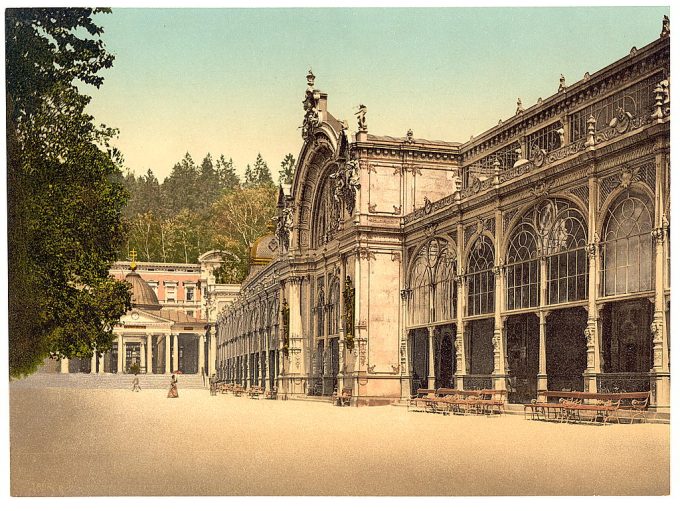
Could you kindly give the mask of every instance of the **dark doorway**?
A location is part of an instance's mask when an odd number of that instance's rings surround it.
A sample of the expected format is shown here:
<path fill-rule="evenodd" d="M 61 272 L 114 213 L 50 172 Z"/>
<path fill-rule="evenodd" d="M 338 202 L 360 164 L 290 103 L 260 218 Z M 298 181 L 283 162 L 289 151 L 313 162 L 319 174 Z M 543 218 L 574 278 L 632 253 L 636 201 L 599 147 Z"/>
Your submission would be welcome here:
<path fill-rule="evenodd" d="M 337 338 L 330 339 L 331 359 L 331 383 L 330 390 L 331 392 L 338 387 L 339 358 L 339 342 Z"/>
<path fill-rule="evenodd" d="M 490 318 L 486 319 L 468 322 L 468 340 L 469 340 L 467 353 L 469 372 L 472 375 L 492 375 L 494 368 L 494 356 L 492 339 L 494 332 L 494 319 Z"/>
<path fill-rule="evenodd" d="M 181 372 L 185 374 L 193 374 L 198 373 L 198 338 L 194 335 L 184 335 L 180 334 L 178 343 L 179 345 L 179 354 L 178 367 Z"/>
<path fill-rule="evenodd" d="M 269 362 L 268 366 L 269 372 L 269 380 L 270 388 L 274 388 L 276 386 L 275 379 L 276 353 L 273 349 L 269 353 Z"/>
<path fill-rule="evenodd" d="M 576 307 L 572 308 L 554 310 L 547 316 L 546 333 L 546 368 L 549 390 L 563 390 L 580 391 L 584 390 L 583 379 L 583 374 L 586 368 L 587 360 L 586 341 L 584 331 L 587 324 L 587 313 L 584 307 Z"/>
<path fill-rule="evenodd" d="M 411 365 L 411 394 L 414 395 L 418 388 L 427 388 L 428 384 L 428 330 L 425 328 L 411 330 L 409 333 L 409 357 Z"/>
<path fill-rule="evenodd" d="M 510 403 L 526 403 L 537 397 L 537 376 L 539 369 L 539 338 L 540 334 L 538 317 L 534 314 L 523 314 L 509 317 L 506 322 L 505 331 L 506 331 L 508 370 L 509 377 L 508 384 L 508 398 Z"/>
<path fill-rule="evenodd" d="M 454 343 L 456 332 L 456 325 L 445 325 L 435 328 L 435 386 L 438 388 L 454 388 L 454 377 L 456 369 L 456 361 Z"/>
<path fill-rule="evenodd" d="M 603 309 L 601 315 L 603 359 L 604 373 L 648 373 L 653 364 L 652 357 L 652 342 L 650 326 L 653 314 L 653 305 L 648 299 L 608 303 Z"/>

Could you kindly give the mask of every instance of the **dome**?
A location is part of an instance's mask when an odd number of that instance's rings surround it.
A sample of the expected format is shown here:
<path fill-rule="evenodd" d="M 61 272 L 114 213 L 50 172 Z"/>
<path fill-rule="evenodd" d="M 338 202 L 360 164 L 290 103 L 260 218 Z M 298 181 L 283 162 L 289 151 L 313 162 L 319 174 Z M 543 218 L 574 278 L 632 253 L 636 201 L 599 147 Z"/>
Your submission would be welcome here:
<path fill-rule="evenodd" d="M 155 293 L 149 285 L 139 274 L 132 270 L 126 275 L 124 281 L 131 283 L 131 293 L 133 306 L 141 309 L 158 310 L 162 307 L 161 306 Z"/>
<path fill-rule="evenodd" d="M 275 251 L 278 246 L 278 241 L 274 234 L 267 234 L 257 239 L 251 246 L 250 257 L 251 263 L 256 265 L 267 264 L 275 257 Z"/>

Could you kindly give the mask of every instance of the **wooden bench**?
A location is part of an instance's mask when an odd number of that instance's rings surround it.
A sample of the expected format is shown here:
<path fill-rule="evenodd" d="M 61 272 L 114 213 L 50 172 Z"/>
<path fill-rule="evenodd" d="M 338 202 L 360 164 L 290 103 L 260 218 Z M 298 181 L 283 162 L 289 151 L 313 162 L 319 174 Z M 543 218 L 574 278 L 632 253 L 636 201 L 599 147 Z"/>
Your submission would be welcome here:
<path fill-rule="evenodd" d="M 507 390 L 485 389 L 481 390 L 457 390 L 453 392 L 451 396 L 445 399 L 450 403 L 452 413 L 471 414 L 482 414 L 486 415 L 503 414 L 505 410 L 505 402 L 507 398 Z"/>
<path fill-rule="evenodd" d="M 650 396 L 649 392 L 617 393 L 598 393 L 563 391 L 539 391 L 536 399 L 524 406 L 525 419 L 529 416 L 533 419 L 552 420 L 556 420 L 562 422 L 583 422 L 587 420 L 592 423 L 605 424 L 614 420 L 619 423 L 621 418 L 618 412 L 623 411 L 627 412 L 631 423 L 637 418 L 646 421 L 646 414 Z"/>
<path fill-rule="evenodd" d="M 265 392 L 265 399 L 269 399 L 276 400 L 277 398 L 277 387 L 275 386 L 269 390 Z"/>
<path fill-rule="evenodd" d="M 348 387 L 344 387 L 339 394 L 336 388 L 332 396 L 333 400 L 332 401 L 334 405 L 341 406 L 350 406 L 351 402 L 352 394 L 352 388 Z"/>
<path fill-rule="evenodd" d="M 249 387 L 247 391 L 247 395 L 252 399 L 259 399 L 260 396 L 264 393 L 264 389 L 260 386 L 251 386 L 253 387 Z"/>
<path fill-rule="evenodd" d="M 244 387 L 240 385 L 234 384 L 231 389 L 232 392 L 235 397 L 240 397 L 245 391 Z"/>
<path fill-rule="evenodd" d="M 409 410 L 418 411 L 434 411 L 434 403 L 437 396 L 437 390 L 435 389 L 420 388 L 416 390 L 416 394 L 410 398 L 407 404 Z"/>

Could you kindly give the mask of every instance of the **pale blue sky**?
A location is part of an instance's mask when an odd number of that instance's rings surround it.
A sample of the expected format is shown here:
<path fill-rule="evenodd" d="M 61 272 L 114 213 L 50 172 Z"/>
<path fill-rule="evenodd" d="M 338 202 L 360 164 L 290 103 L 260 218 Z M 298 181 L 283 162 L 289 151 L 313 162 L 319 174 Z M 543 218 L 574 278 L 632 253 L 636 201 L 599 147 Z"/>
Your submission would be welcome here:
<path fill-rule="evenodd" d="M 518 96 L 527 107 L 555 93 L 561 72 L 569 85 L 628 54 L 632 46 L 642 47 L 658 37 L 665 7 L 488 8 L 374 9 L 114 9 L 112 14 L 99 16 L 108 50 L 117 56 L 113 68 L 104 72 L 105 82 L 100 90 L 85 89 L 94 97 L 89 111 L 101 122 L 122 130 L 118 144 L 129 167 L 139 173 L 151 168 L 162 179 L 187 150 L 198 161 L 208 152 L 233 158 L 239 172 L 261 152 L 276 176 L 282 157 L 290 151 L 297 157 L 302 141 L 298 127 L 303 117 L 302 103 L 309 66 L 317 77 L 316 86 L 329 94 L 329 110 L 336 118 L 348 120 L 355 129 L 354 107 L 360 103 L 368 106 L 367 122 L 370 133 L 401 136 L 411 127 L 417 137 L 463 142 L 514 114 Z"/>

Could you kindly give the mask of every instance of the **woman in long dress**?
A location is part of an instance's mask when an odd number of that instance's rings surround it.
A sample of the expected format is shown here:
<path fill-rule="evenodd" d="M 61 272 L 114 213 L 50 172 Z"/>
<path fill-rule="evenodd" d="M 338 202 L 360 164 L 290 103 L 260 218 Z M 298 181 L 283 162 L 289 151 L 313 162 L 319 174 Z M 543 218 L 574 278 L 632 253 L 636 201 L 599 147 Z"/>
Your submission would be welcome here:
<path fill-rule="evenodd" d="M 170 398 L 178 398 L 177 380 L 175 375 L 173 374 L 171 379 L 170 388 L 167 397 Z"/>

